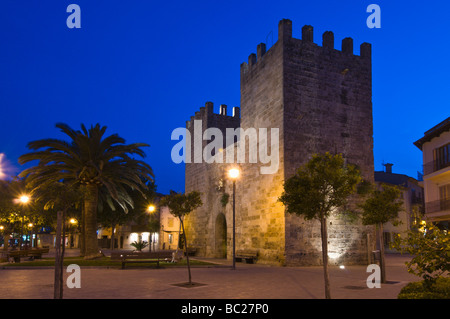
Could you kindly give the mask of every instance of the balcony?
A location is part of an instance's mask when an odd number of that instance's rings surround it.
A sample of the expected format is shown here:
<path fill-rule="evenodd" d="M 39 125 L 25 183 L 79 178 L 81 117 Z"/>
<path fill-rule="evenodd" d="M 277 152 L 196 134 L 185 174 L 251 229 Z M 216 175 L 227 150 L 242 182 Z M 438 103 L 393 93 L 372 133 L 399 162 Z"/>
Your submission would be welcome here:
<path fill-rule="evenodd" d="M 434 213 L 443 211 L 450 210 L 450 198 L 446 198 L 448 199 L 445 199 L 433 201 L 428 202 L 425 204 L 426 214 Z"/>
<path fill-rule="evenodd" d="M 434 160 L 435 161 L 429 162 L 423 165 L 423 169 L 424 175 L 427 175 L 433 173 L 437 171 L 445 168 L 450 167 L 450 161 L 446 162 Z"/>

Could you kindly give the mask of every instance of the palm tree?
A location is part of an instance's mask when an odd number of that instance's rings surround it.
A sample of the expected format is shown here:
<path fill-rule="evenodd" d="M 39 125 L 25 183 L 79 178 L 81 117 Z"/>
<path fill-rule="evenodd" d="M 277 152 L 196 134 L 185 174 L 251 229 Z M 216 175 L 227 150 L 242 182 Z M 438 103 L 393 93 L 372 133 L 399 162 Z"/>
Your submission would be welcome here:
<path fill-rule="evenodd" d="M 70 142 L 58 139 L 45 139 L 29 142 L 28 147 L 32 152 L 22 155 L 18 160 L 22 164 L 37 160 L 38 164 L 23 171 L 20 176 L 27 176 L 35 188 L 44 188 L 57 182 L 63 181 L 71 187 L 80 187 L 83 193 L 83 207 L 85 215 L 84 225 L 85 247 L 84 255 L 86 259 L 91 259 L 99 256 L 97 237 L 97 212 L 99 196 L 99 190 L 102 186 L 124 211 L 128 212 L 128 206 L 133 207 L 133 202 L 126 190 L 130 188 L 144 192 L 146 186 L 141 179 L 153 180 L 153 173 L 151 167 L 143 161 L 131 157 L 137 155 L 144 158 L 145 154 L 141 148 L 149 145 L 142 143 L 125 144 L 125 140 L 116 134 L 105 137 L 106 127 L 98 124 L 88 129 L 82 124 L 81 131 L 72 129 L 67 124 L 59 123 L 55 126 L 70 138 Z"/>

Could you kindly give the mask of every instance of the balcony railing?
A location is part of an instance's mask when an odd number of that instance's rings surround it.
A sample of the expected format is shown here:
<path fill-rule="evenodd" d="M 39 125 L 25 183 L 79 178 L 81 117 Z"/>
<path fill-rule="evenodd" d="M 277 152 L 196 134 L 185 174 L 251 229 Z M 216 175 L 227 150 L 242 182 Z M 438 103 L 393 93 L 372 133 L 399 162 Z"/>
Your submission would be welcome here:
<path fill-rule="evenodd" d="M 423 165 L 423 169 L 424 175 L 430 174 L 441 169 L 448 167 L 450 167 L 450 160 L 449 162 L 445 162 L 434 160 L 435 161 L 429 162 Z"/>
<path fill-rule="evenodd" d="M 433 213 L 441 211 L 450 210 L 450 198 L 446 199 L 428 202 L 425 204 L 426 212 L 427 213 Z"/>

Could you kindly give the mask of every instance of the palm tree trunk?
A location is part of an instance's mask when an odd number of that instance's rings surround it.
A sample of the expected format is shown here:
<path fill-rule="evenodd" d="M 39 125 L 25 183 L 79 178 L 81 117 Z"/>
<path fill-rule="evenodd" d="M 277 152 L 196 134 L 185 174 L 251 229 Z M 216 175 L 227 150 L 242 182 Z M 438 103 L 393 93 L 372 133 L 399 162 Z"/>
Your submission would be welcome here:
<path fill-rule="evenodd" d="M 8 261 L 6 257 L 6 253 L 8 249 L 9 239 L 10 233 L 6 232 L 4 232 L 3 235 L 4 240 L 2 241 L 4 241 L 4 245 L 3 250 L 5 252 L 4 257 L 5 255 L 5 260 Z M 3 259 L 1 258 L 0 258 L 1 261 Z"/>
<path fill-rule="evenodd" d="M 60 283 L 62 270 L 61 272 L 61 236 L 62 218 L 63 212 L 58 210 L 57 215 L 57 225 L 56 229 L 55 250 L 55 263 L 54 286 L 54 299 L 61 299 L 61 285 Z"/>
<path fill-rule="evenodd" d="M 386 283 L 386 275 L 385 262 L 385 258 L 384 253 L 385 255 L 384 243 L 383 224 L 381 223 L 379 223 L 379 230 L 380 250 L 380 259 L 381 279 L 381 283 Z"/>
<path fill-rule="evenodd" d="M 21 223 L 21 230 L 19 242 L 19 250 L 20 250 L 24 249 L 22 247 L 23 242 L 24 228 L 24 217 L 22 214 Z"/>
<path fill-rule="evenodd" d="M 325 296 L 326 299 L 331 299 L 330 288 L 329 276 L 328 269 L 328 244 L 327 225 L 327 221 L 325 217 L 321 217 L 320 222 L 321 222 L 321 226 L 322 248 L 322 254 L 324 273 Z"/>
<path fill-rule="evenodd" d="M 98 189 L 97 185 L 93 184 L 88 184 L 86 187 L 86 192 L 84 206 L 85 204 L 85 254 L 84 259 L 93 259 L 101 256 L 98 249 L 97 228 L 97 219 L 98 197 Z"/>
<path fill-rule="evenodd" d="M 4 245 L 3 250 L 6 251 L 8 250 L 9 240 L 9 238 L 11 234 L 12 233 L 6 232 L 5 231 L 3 235 L 4 239 Z"/>
<path fill-rule="evenodd" d="M 111 243 L 110 247 L 112 251 L 113 250 L 115 249 L 114 240 L 115 242 L 115 231 L 114 233 L 116 226 L 117 225 L 113 222 L 111 226 Z"/>
<path fill-rule="evenodd" d="M 63 210 L 62 217 L 62 245 L 60 263 L 60 282 L 59 280 L 60 288 L 59 292 L 60 294 L 60 299 L 63 299 L 63 286 L 64 288 L 63 281 L 64 283 L 63 276 L 63 268 L 65 249 L 65 239 L 66 231 L 65 214 L 65 210 Z"/>
<path fill-rule="evenodd" d="M 81 218 L 79 227 L 80 232 L 79 237 L 80 255 L 80 257 L 84 257 L 85 255 L 85 208 L 83 203 L 81 206 Z"/>
<path fill-rule="evenodd" d="M 189 280 L 189 284 L 192 284 L 191 275 L 190 264 L 189 259 L 189 255 L 187 247 L 187 241 L 184 226 L 182 218 L 180 216 L 180 220 L 183 232 L 184 239 L 185 245 L 186 256 L 187 262 L 188 272 Z"/>

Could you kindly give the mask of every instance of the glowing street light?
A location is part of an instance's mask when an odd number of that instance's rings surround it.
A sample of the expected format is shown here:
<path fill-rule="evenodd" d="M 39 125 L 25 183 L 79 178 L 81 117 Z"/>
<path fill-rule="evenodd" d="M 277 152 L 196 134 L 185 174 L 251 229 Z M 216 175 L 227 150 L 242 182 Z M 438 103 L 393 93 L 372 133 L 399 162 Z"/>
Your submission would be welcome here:
<path fill-rule="evenodd" d="M 240 173 L 239 169 L 235 168 L 233 168 L 228 171 L 228 173 L 229 177 L 233 180 L 237 179 L 239 177 Z"/>
<path fill-rule="evenodd" d="M 26 205 L 30 202 L 30 196 L 25 194 L 22 194 L 18 199 L 19 203 Z M 20 245 L 19 250 L 22 250 L 22 246 L 24 233 L 24 213 L 22 212 L 21 230 Z"/>
<path fill-rule="evenodd" d="M 147 209 L 148 212 L 151 213 L 155 212 L 156 208 L 154 205 L 149 205 Z"/>
<path fill-rule="evenodd" d="M 235 245 L 235 203 L 236 183 L 236 179 L 239 177 L 240 173 L 239 169 L 235 168 L 233 168 L 228 171 L 228 174 L 230 178 L 233 182 L 233 254 L 232 269 L 235 270 L 235 262 L 236 258 Z"/>
<path fill-rule="evenodd" d="M 19 201 L 23 204 L 27 204 L 30 200 L 30 197 L 27 195 L 22 195 L 19 197 Z"/>

